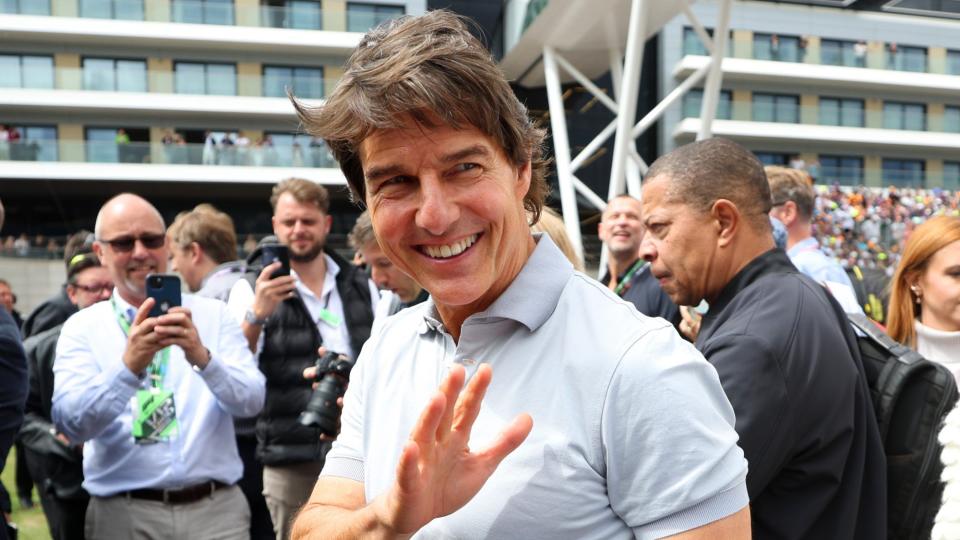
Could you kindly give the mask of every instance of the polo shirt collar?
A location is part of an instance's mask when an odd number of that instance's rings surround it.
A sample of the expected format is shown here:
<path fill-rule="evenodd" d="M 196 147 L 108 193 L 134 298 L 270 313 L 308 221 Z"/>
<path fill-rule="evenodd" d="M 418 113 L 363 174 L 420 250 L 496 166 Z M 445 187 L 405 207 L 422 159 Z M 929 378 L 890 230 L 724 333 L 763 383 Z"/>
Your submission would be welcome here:
<path fill-rule="evenodd" d="M 536 246 L 520 272 L 504 292 L 485 311 L 471 315 L 463 324 L 488 319 L 510 319 L 521 323 L 531 331 L 535 331 L 548 319 L 555 309 L 566 283 L 573 274 L 573 266 L 551 240 L 549 236 L 542 233 L 533 233 Z M 443 331 L 443 325 L 433 300 L 431 297 L 426 303 L 423 330 Z"/>
<path fill-rule="evenodd" d="M 821 248 L 816 238 L 812 236 L 798 242 L 791 248 L 787 252 L 788 256 L 793 257 L 797 256 L 800 253 L 806 251 L 817 251 Z"/>

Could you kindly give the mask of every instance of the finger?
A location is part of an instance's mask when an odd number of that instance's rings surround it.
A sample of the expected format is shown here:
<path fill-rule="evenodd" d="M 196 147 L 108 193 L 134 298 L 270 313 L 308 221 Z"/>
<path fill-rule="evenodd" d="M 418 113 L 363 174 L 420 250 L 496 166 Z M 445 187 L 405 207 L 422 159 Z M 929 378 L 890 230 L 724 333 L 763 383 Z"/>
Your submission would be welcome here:
<path fill-rule="evenodd" d="M 417 443 L 413 441 L 407 441 L 402 450 L 397 467 L 397 483 L 402 494 L 415 493 L 420 490 L 420 471 L 419 467 L 420 455 L 420 449 Z"/>
<path fill-rule="evenodd" d="M 302 373 L 303 378 L 306 379 L 311 380 L 315 379 L 317 374 L 317 370 L 316 366 L 312 366 L 304 369 Z"/>
<path fill-rule="evenodd" d="M 323 357 L 327 352 L 327 348 L 324 346 L 320 346 L 317 350 L 318 357 Z"/>
<path fill-rule="evenodd" d="M 410 439 L 422 445 L 434 445 L 438 425 L 447 405 L 446 395 L 438 391 L 431 397 L 410 434 Z"/>
<path fill-rule="evenodd" d="M 157 301 L 151 297 L 147 297 L 144 301 L 140 306 L 137 311 L 135 315 L 133 320 L 132 325 L 138 325 L 140 324 L 149 317 L 149 313 Z"/>
<path fill-rule="evenodd" d="M 468 436 L 479 413 L 482 401 L 492 377 L 492 368 L 487 364 L 481 364 L 460 396 L 455 407 L 453 430 Z"/>
<path fill-rule="evenodd" d="M 257 279 L 256 282 L 262 282 L 269 281 L 271 275 L 275 270 L 279 269 L 282 265 L 280 261 L 274 261 L 274 262 L 264 267 Z"/>
<path fill-rule="evenodd" d="M 465 369 L 459 365 L 453 365 L 438 389 L 445 397 L 447 403 L 451 404 L 458 403 L 458 397 L 463 387 L 465 376 Z M 449 435 L 456 407 L 451 406 L 446 408 L 438 423 L 436 433 L 436 439 L 443 442 Z"/>
<path fill-rule="evenodd" d="M 178 314 L 182 315 L 182 317 L 192 321 L 192 313 L 190 309 L 186 307 L 182 306 L 176 306 L 168 309 L 168 314 Z"/>
<path fill-rule="evenodd" d="M 492 473 L 503 459 L 523 443 L 532 430 L 533 424 L 532 418 L 529 414 L 523 413 L 514 418 L 512 422 L 501 432 L 491 445 L 481 451 L 474 454 L 477 459 Z"/>

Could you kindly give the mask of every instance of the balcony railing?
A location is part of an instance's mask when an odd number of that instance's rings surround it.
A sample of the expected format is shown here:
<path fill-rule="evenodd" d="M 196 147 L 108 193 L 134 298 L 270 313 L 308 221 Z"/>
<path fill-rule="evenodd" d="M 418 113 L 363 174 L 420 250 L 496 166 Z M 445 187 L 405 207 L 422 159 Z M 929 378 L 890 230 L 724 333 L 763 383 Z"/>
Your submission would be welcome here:
<path fill-rule="evenodd" d="M 284 144 L 212 145 L 196 143 L 162 143 L 140 142 L 119 143 L 112 141 L 26 140 L 0 146 L 0 161 L 29 161 L 148 164 L 273 167 L 307 167 L 330 168 L 336 167 L 336 163 L 323 142 L 310 143 L 309 137 L 303 136 L 303 142 L 295 145 Z"/>

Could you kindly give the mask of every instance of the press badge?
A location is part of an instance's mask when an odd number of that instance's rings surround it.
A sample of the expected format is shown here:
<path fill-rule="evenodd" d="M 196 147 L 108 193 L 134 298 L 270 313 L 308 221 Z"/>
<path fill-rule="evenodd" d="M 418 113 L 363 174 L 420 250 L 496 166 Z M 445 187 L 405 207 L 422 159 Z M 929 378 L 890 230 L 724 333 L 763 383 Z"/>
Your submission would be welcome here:
<path fill-rule="evenodd" d="M 173 392 L 159 389 L 138 390 L 136 396 L 134 404 L 134 415 L 132 428 L 135 444 L 142 445 L 168 441 L 172 437 L 176 435 L 177 427 L 176 413 Z"/>
<path fill-rule="evenodd" d="M 320 320 L 321 320 L 330 326 L 335 328 L 339 326 L 342 321 L 340 317 L 331 311 L 327 310 L 326 308 L 321 308 L 319 315 Z"/>

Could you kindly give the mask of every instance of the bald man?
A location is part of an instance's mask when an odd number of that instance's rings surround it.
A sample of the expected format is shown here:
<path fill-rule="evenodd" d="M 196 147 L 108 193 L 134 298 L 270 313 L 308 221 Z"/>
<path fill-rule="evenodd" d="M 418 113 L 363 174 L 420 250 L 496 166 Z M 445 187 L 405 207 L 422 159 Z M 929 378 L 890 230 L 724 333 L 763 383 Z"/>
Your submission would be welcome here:
<path fill-rule="evenodd" d="M 78 312 L 65 323 L 57 347 L 52 414 L 56 428 L 72 441 L 83 442 L 84 488 L 92 495 L 84 531 L 88 539 L 131 538 L 248 538 L 250 514 L 246 500 L 236 484 L 243 471 L 237 450 L 232 417 L 250 417 L 261 411 L 266 384 L 252 357 L 241 329 L 221 301 L 184 294 L 181 307 L 174 307 L 159 317 L 148 316 L 155 300 L 146 296 L 145 277 L 166 271 L 168 256 L 163 218 L 149 202 L 133 194 L 121 194 L 107 202 L 98 213 L 93 250 L 116 284 L 110 299 Z"/>

